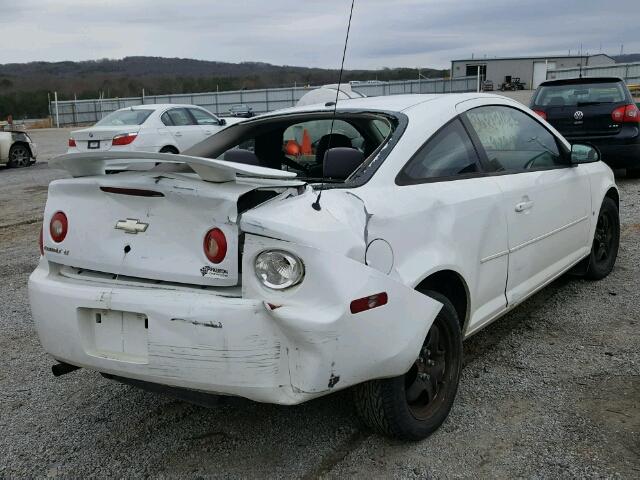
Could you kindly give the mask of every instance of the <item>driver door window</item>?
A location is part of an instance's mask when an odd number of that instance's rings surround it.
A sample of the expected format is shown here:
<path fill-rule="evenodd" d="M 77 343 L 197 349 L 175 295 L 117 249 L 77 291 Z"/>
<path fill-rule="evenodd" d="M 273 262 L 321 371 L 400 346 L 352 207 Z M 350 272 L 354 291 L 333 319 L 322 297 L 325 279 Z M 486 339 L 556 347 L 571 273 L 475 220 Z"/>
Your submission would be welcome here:
<path fill-rule="evenodd" d="M 529 116 L 517 109 L 504 106 L 487 106 L 473 109 L 467 112 L 466 116 L 475 131 L 492 167 L 497 171 L 506 171 L 510 172 L 527 171 L 535 169 L 570 166 L 560 151 L 554 136 L 538 122 Z"/>

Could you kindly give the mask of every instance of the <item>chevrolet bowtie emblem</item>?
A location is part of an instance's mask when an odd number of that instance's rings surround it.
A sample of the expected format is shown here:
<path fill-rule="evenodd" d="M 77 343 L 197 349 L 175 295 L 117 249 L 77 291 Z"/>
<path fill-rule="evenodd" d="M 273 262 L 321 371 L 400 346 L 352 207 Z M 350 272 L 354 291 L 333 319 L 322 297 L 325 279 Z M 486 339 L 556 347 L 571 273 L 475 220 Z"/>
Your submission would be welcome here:
<path fill-rule="evenodd" d="M 137 219 L 129 219 L 124 220 L 120 220 L 116 223 L 115 228 L 116 229 L 122 230 L 126 233 L 131 234 L 135 234 L 145 232 L 150 224 L 141 222 Z"/>

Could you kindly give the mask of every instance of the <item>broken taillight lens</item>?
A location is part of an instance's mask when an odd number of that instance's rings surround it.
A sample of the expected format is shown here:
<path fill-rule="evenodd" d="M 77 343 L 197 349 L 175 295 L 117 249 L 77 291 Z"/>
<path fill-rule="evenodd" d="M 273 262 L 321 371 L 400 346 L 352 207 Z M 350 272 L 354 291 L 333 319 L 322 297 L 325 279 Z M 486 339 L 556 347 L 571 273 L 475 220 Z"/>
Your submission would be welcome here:
<path fill-rule="evenodd" d="M 220 263 L 225 258 L 227 251 L 227 242 L 224 233 L 218 228 L 213 228 L 207 232 L 204 238 L 203 245 L 205 255 L 209 261 L 216 264 Z"/>
<path fill-rule="evenodd" d="M 61 211 L 57 211 L 52 217 L 50 223 L 50 233 L 51 237 L 54 242 L 58 243 L 62 242 L 65 238 L 67 234 L 68 228 L 68 221 L 66 215 Z"/>

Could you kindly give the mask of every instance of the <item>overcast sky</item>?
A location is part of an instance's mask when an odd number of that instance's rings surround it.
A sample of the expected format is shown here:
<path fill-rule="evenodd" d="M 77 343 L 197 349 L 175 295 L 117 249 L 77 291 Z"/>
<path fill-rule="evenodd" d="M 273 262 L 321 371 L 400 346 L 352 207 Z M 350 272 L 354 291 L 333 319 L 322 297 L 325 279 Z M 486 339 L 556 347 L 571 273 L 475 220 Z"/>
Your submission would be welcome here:
<path fill-rule="evenodd" d="M 0 63 L 35 61 L 83 60 L 141 55 L 190 58 L 233 62 L 260 61 L 281 65 L 339 67 L 351 0 L 172 0 L 0 0 Z M 622 43 L 626 53 L 640 52 L 640 0 L 520 0 L 516 1 L 486 0 L 356 0 L 346 68 L 416 67 L 448 67 L 450 59 L 489 56 L 577 53 L 580 45 L 590 53 L 618 54 Z"/>

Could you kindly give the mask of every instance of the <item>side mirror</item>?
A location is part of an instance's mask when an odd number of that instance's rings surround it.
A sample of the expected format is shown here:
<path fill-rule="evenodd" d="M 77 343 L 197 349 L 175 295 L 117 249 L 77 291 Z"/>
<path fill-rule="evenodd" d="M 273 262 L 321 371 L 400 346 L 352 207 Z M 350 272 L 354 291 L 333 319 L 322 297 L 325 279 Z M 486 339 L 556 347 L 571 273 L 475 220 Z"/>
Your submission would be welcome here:
<path fill-rule="evenodd" d="M 218 122 L 219 125 L 221 126 L 225 126 L 227 123 L 225 119 L 224 118 L 220 118 Z"/>
<path fill-rule="evenodd" d="M 571 163 L 575 165 L 586 163 L 592 163 L 601 160 L 601 155 L 598 149 L 594 146 L 586 144 L 573 144 L 571 148 Z"/>

